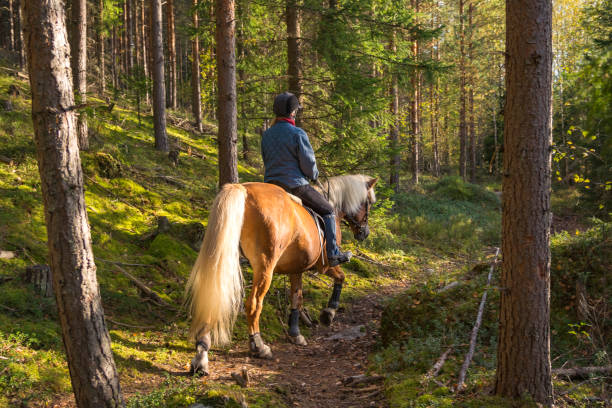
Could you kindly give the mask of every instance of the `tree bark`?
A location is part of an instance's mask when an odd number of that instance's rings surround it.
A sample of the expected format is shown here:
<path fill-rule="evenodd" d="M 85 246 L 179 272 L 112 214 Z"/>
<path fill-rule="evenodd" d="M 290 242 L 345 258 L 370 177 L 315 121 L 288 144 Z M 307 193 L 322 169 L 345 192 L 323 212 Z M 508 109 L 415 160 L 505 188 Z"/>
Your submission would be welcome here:
<path fill-rule="evenodd" d="M 112 75 L 112 84 L 115 91 L 119 85 L 118 73 L 117 50 L 117 42 L 116 27 L 113 27 L 112 33 L 111 46 L 111 57 L 112 65 L 111 63 Z"/>
<path fill-rule="evenodd" d="M 551 377 L 549 312 L 550 300 L 550 211 L 552 119 L 551 101 L 552 55 L 551 35 L 552 17 L 551 0 L 506 0 L 506 105 L 504 113 L 504 134 L 502 238 L 503 266 L 500 285 L 503 289 L 501 293 L 500 316 L 495 393 L 505 397 L 518 398 L 526 394 L 538 402 L 551 407 L 553 402 Z"/>
<path fill-rule="evenodd" d="M 169 151 L 168 141 L 166 131 L 166 115 L 164 65 L 163 35 L 162 20 L 162 9 L 161 0 L 152 0 L 151 7 L 151 34 L 153 53 L 153 99 L 154 121 L 155 145 L 155 149 L 165 152 Z"/>
<path fill-rule="evenodd" d="M 202 119 L 202 106 L 201 99 L 200 76 L 200 52 L 198 30 L 199 30 L 198 7 L 198 0 L 193 0 L 193 22 L 195 34 L 192 40 L 192 109 L 196 128 L 199 132 L 203 132 Z"/>
<path fill-rule="evenodd" d="M 139 42 L 138 46 L 141 51 L 141 61 L 144 79 L 149 79 L 149 54 L 151 53 L 146 51 L 148 50 L 146 33 L 150 32 L 146 28 L 147 23 L 144 0 L 140 0 L 140 5 L 139 9 L 140 15 L 139 38 Z M 150 93 L 149 88 L 147 85 L 145 88 L 145 104 L 150 105 Z"/>
<path fill-rule="evenodd" d="M 105 96 L 104 95 L 106 91 L 105 68 L 105 36 L 103 30 L 103 24 L 104 0 L 99 0 L 98 4 L 99 8 L 99 25 L 97 29 L 98 35 L 99 55 L 98 60 L 100 68 L 99 89 L 101 96 Z"/>
<path fill-rule="evenodd" d="M 218 124 L 219 172 L 219 187 L 227 183 L 238 183 L 237 158 L 237 112 L 236 79 L 235 34 L 235 5 L 234 0 L 215 0 L 216 28 L 218 91 L 218 101 L 217 112 Z"/>
<path fill-rule="evenodd" d="M 420 154 L 420 140 L 419 142 L 420 133 L 420 70 L 415 66 L 411 81 L 413 94 L 411 104 L 411 116 L 412 138 L 412 172 L 412 182 L 415 186 L 419 183 L 420 163 L 421 159 Z M 419 44 L 418 39 L 414 38 L 412 46 L 413 58 L 415 63 L 418 63 L 419 55 Z M 415 13 L 419 13 L 419 0 L 412 0 L 412 7 Z M 415 18 L 415 24 L 418 24 L 418 19 Z"/>
<path fill-rule="evenodd" d="M 24 10 L 27 22 L 27 44 L 32 100 L 32 116 L 47 229 L 49 259 L 53 277 L 53 283 L 73 390 L 78 407 L 123 407 L 123 402 L 117 373 L 111 350 L 111 342 L 106 327 L 98 286 L 84 197 L 82 170 L 77 143 L 75 112 L 67 109 L 75 104 L 71 80 L 70 63 L 68 59 L 70 52 L 65 24 L 64 5 L 61 0 L 25 0 Z"/>
<path fill-rule="evenodd" d="M 400 178 L 401 158 L 399 148 L 399 128 L 400 124 L 399 111 L 399 89 L 397 73 L 393 72 L 391 74 L 391 87 L 390 91 L 391 97 L 391 102 L 390 106 L 393 122 L 390 127 L 389 134 L 389 140 L 391 149 L 390 168 L 390 176 L 389 183 L 395 192 L 399 192 L 400 184 Z M 397 52 L 396 39 L 396 33 L 393 32 L 390 47 L 393 53 Z"/>
<path fill-rule="evenodd" d="M 71 47 L 73 78 L 73 86 L 75 93 L 75 100 L 77 104 L 82 104 L 86 103 L 87 95 L 87 80 L 86 76 L 87 54 L 87 4 L 86 0 L 72 0 L 71 5 Z M 78 114 L 77 132 L 80 150 L 87 150 L 89 146 L 87 119 L 84 113 Z"/>
<path fill-rule="evenodd" d="M 301 16 L 299 0 L 287 0 L 286 5 L 287 44 L 288 70 L 288 80 L 289 92 L 295 94 L 301 105 L 302 101 L 302 86 L 301 81 L 302 73 L 301 40 L 300 41 L 301 33 L 300 18 Z M 296 116 L 296 125 L 301 127 L 302 117 L 302 113 L 299 109 Z"/>
<path fill-rule="evenodd" d="M 473 38 L 474 26 L 473 21 L 474 7 L 473 2 L 470 2 L 468 9 L 468 20 L 469 34 L 468 53 L 469 67 L 468 71 L 469 93 L 468 99 L 469 121 L 469 156 L 468 161 L 470 165 L 470 182 L 474 183 L 476 180 L 476 155 L 477 145 L 475 130 L 474 105 L 474 88 L 475 82 L 473 65 L 472 62 L 474 57 L 473 54 Z"/>
<path fill-rule="evenodd" d="M 17 18 L 19 26 L 17 35 L 18 34 L 16 38 L 18 42 L 19 56 L 20 69 L 22 70 L 26 69 L 26 48 L 23 34 L 24 26 L 24 21 L 22 8 L 22 2 L 25 0 L 18 0 L 18 3 L 16 4 L 17 12 Z"/>
<path fill-rule="evenodd" d="M 9 51 L 14 51 L 16 47 L 15 45 L 14 22 L 14 15 L 13 0 L 8 0 L 8 6 L 9 34 L 9 40 L 8 47 Z"/>
<path fill-rule="evenodd" d="M 175 28 L 174 13 L 175 15 L 174 6 L 174 0 L 167 0 L 166 4 L 167 22 L 168 44 L 167 43 L 168 51 L 169 79 L 169 88 L 168 97 L 169 95 L 168 107 L 176 110 L 178 106 L 177 101 L 177 83 L 176 60 L 176 43 Z"/>
<path fill-rule="evenodd" d="M 466 101 L 467 97 L 466 92 L 466 66 L 465 43 L 465 33 L 464 10 L 465 0 L 459 0 L 459 13 L 460 27 L 459 31 L 460 47 L 460 60 L 459 64 L 460 76 L 460 101 L 459 124 L 460 153 L 459 164 L 460 175 L 463 180 L 467 180 L 467 134 L 466 111 Z"/>

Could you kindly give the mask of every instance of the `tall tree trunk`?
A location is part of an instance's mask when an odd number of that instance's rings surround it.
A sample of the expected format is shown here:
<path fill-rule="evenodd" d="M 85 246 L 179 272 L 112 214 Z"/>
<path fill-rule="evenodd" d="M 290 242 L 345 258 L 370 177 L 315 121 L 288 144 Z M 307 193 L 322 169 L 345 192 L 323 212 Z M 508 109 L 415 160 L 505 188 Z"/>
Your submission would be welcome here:
<path fill-rule="evenodd" d="M 474 7 L 473 2 L 470 2 L 468 9 L 468 26 L 469 32 L 468 55 L 469 65 L 467 78 L 469 83 L 468 107 L 469 113 L 469 156 L 468 161 L 470 165 L 470 180 L 473 184 L 476 180 L 476 138 L 475 129 L 474 106 L 474 99 L 475 73 L 473 67 L 473 40 L 474 26 L 473 21 Z"/>
<path fill-rule="evenodd" d="M 288 70 L 288 80 L 289 92 L 295 94 L 301 105 L 302 101 L 302 89 L 301 80 L 302 74 L 301 41 L 301 32 L 300 21 L 301 13 L 299 0 L 286 0 L 286 7 L 287 44 Z M 302 117 L 301 110 L 298 110 L 296 118 L 296 125 L 301 127 Z"/>
<path fill-rule="evenodd" d="M 413 168 L 412 181 L 415 185 L 419 183 L 420 163 L 420 117 L 419 118 L 420 112 L 420 70 L 415 67 L 411 80 L 413 93 L 411 103 L 411 116 L 412 138 L 412 162 Z M 419 43 L 416 37 L 413 41 L 412 47 L 413 57 L 416 64 L 419 58 Z M 415 13 L 419 13 L 419 0 L 412 0 L 412 7 Z M 418 19 L 415 19 L 415 24 L 418 24 Z"/>
<path fill-rule="evenodd" d="M 18 0 L 18 2 L 16 5 L 17 10 L 18 30 L 17 37 L 19 53 L 19 62 L 21 71 L 26 69 L 26 48 L 23 34 L 24 28 L 24 21 L 22 7 L 24 0 Z"/>
<path fill-rule="evenodd" d="M 166 4 L 167 20 L 168 46 L 169 84 L 169 91 L 168 93 L 169 97 L 168 106 L 173 109 L 177 109 L 177 84 L 176 61 L 176 43 L 175 28 L 174 13 L 175 15 L 174 6 L 174 0 L 167 0 Z"/>
<path fill-rule="evenodd" d="M 502 238 L 503 262 L 500 286 L 504 288 L 501 292 L 500 315 L 495 393 L 505 397 L 518 398 L 527 394 L 537 402 L 549 406 L 553 403 L 551 376 L 549 308 L 550 304 L 550 232 L 551 214 L 550 210 L 552 121 L 551 98 L 552 64 L 552 9 L 551 0 L 536 0 L 530 1 L 506 0 L 506 104 L 504 114 L 504 134 Z"/>
<path fill-rule="evenodd" d="M 219 186 L 229 183 L 238 183 L 237 158 L 237 111 L 236 78 L 235 35 L 235 5 L 234 0 L 215 0 L 216 27 L 217 61 L 218 89 L 218 101 L 217 112 L 218 124 L 219 170 Z"/>
<path fill-rule="evenodd" d="M 150 54 L 147 39 L 147 33 L 150 31 L 146 29 L 147 23 L 144 0 L 140 0 L 140 5 L 139 9 L 140 15 L 140 22 L 139 29 L 140 33 L 139 38 L 140 42 L 138 46 L 141 50 L 141 61 L 144 79 L 148 79 L 150 77 L 149 72 L 149 58 L 148 60 Z M 145 104 L 150 105 L 150 95 L 149 88 L 147 85 L 145 88 Z"/>
<path fill-rule="evenodd" d="M 117 67 L 118 65 L 116 53 L 117 54 L 116 48 L 117 42 L 116 27 L 113 27 L 112 31 L 111 50 L 111 57 L 112 65 L 111 63 L 112 75 L 112 84 L 115 91 L 119 85 L 118 74 L 118 69 Z"/>
<path fill-rule="evenodd" d="M 126 28 L 127 32 L 127 71 L 128 75 L 133 75 L 134 65 L 135 48 L 134 35 L 134 0 L 125 0 L 127 9 L 127 24 Z"/>
<path fill-rule="evenodd" d="M 202 106 L 201 99 L 200 76 L 200 52 L 198 30 L 199 30 L 198 7 L 198 0 L 193 0 L 193 22 L 195 34 L 192 40 L 192 79 L 191 77 L 192 85 L 192 110 L 195 122 L 195 126 L 199 132 L 203 132 L 202 119 Z"/>
<path fill-rule="evenodd" d="M 14 31 L 15 33 L 14 24 L 14 15 L 13 0 L 8 0 L 8 9 L 9 31 L 9 42 L 8 47 L 9 51 L 13 51 L 16 49 L 15 40 L 15 36 Z"/>
<path fill-rule="evenodd" d="M 49 260 L 53 277 L 53 284 L 71 380 L 77 406 L 81 408 L 96 407 L 123 407 L 123 403 L 118 376 L 112 354 L 110 337 L 106 328 L 97 279 L 84 196 L 82 171 L 77 142 L 75 112 L 66 108 L 75 105 L 68 58 L 70 54 L 65 24 L 64 3 L 59 0 L 25 0 L 28 58 L 32 99 L 32 116 L 35 133 L 35 139 L 47 229 Z"/>
<path fill-rule="evenodd" d="M 98 62 L 100 67 L 99 90 L 102 97 L 106 93 L 106 88 L 105 55 L 105 37 L 103 29 L 103 24 L 104 0 L 99 0 L 98 4 L 99 8 L 99 25 L 97 29 L 98 37 L 99 53 Z"/>
<path fill-rule="evenodd" d="M 432 137 L 433 163 L 433 172 L 435 177 L 439 177 L 439 165 L 438 142 L 438 130 L 437 115 L 439 114 L 438 109 L 438 81 L 436 78 L 436 87 L 431 83 L 429 88 L 430 94 L 430 124 Z"/>
<path fill-rule="evenodd" d="M 87 4 L 86 0 L 73 0 L 71 4 L 71 46 L 73 81 L 76 103 L 81 104 L 86 103 L 87 95 L 87 80 L 86 76 L 87 52 Z M 80 150 L 87 150 L 89 146 L 87 119 L 84 113 L 78 114 L 77 131 Z"/>
<path fill-rule="evenodd" d="M 166 152 L 169 150 L 168 141 L 166 130 L 166 115 L 164 65 L 163 33 L 162 18 L 162 9 L 161 0 L 152 0 L 151 7 L 151 34 L 153 53 L 153 103 L 154 119 L 155 149 Z"/>
<path fill-rule="evenodd" d="M 470 182 L 474 183 L 476 180 L 476 137 L 475 128 L 474 105 L 474 93 L 473 86 L 470 86 L 468 97 L 469 125 L 469 176 Z"/>
<path fill-rule="evenodd" d="M 391 148 L 390 169 L 390 176 L 389 183 L 395 192 L 399 192 L 400 184 L 400 177 L 401 159 L 399 147 L 399 128 L 400 124 L 399 109 L 399 92 L 398 77 L 396 72 L 392 72 L 391 75 L 391 90 L 390 88 L 391 100 L 390 108 L 393 121 L 389 130 L 389 142 Z M 395 30 L 392 35 L 390 47 L 393 54 L 397 51 Z"/>
<path fill-rule="evenodd" d="M 466 86 L 466 66 L 465 33 L 465 21 L 464 10 L 465 0 L 459 0 L 459 14 L 460 26 L 459 30 L 460 48 L 460 61 L 459 65 L 460 75 L 460 101 L 459 124 L 460 154 L 459 162 L 460 176 L 465 180 L 467 180 L 467 133 L 466 110 L 466 101 L 467 97 Z"/>

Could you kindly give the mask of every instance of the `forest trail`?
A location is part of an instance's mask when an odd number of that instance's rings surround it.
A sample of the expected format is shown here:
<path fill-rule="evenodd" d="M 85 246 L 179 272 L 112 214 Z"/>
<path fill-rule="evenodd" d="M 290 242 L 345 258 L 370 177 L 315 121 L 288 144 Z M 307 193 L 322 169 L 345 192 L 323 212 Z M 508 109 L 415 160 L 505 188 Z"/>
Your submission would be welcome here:
<path fill-rule="evenodd" d="M 245 366 L 249 374 L 249 386 L 272 390 L 282 395 L 288 407 L 320 408 L 353 407 L 387 407 L 384 397 L 382 380 L 352 387 L 345 384 L 347 378 L 367 374 L 368 356 L 377 340 L 384 300 L 405 288 L 405 284 L 399 282 L 394 286 L 381 287 L 376 293 L 369 293 L 340 308 L 335 320 L 330 327 L 319 325 L 313 328 L 306 347 L 300 347 L 283 340 L 270 344 L 274 355 L 273 360 L 261 360 L 248 357 L 247 341 L 236 342 L 233 348 L 224 353 L 217 353 L 211 360 L 211 376 L 203 379 L 204 381 L 235 383 L 231 376 L 232 372 L 239 372 Z"/>

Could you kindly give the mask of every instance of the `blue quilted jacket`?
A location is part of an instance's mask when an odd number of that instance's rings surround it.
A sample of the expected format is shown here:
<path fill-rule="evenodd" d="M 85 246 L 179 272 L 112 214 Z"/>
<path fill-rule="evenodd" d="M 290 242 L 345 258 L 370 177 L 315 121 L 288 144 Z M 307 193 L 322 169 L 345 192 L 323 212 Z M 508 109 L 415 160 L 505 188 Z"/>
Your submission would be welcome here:
<path fill-rule="evenodd" d="M 307 135 L 302 129 L 287 122 L 278 122 L 263 133 L 261 144 L 261 148 L 265 171 L 264 182 L 276 181 L 289 188 L 293 188 L 308 184 L 309 180 L 316 181 L 318 174 L 314 152 Z"/>

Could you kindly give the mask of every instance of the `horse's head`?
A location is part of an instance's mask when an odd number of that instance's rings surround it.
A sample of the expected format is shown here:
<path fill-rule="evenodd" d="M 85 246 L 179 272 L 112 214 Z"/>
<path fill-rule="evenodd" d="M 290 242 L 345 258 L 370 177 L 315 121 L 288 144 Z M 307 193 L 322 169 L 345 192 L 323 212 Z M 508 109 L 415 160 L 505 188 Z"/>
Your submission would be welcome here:
<path fill-rule="evenodd" d="M 372 204 L 377 200 L 374 191 L 374 187 L 377 181 L 377 178 L 368 178 L 364 181 L 365 183 L 367 193 L 357 208 L 351 214 L 345 213 L 343 219 L 343 220 L 349 227 L 358 241 L 362 241 L 366 239 L 370 232 L 368 222 L 369 215 Z"/>

